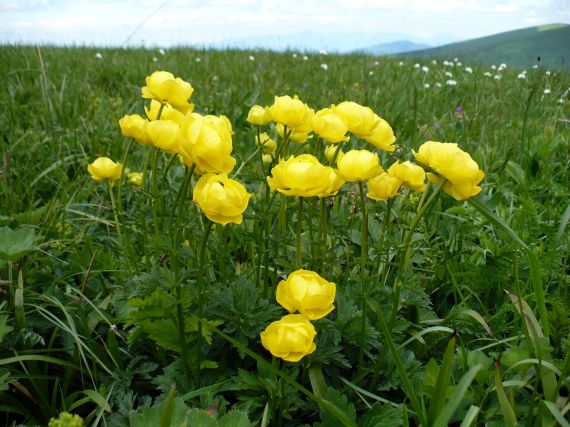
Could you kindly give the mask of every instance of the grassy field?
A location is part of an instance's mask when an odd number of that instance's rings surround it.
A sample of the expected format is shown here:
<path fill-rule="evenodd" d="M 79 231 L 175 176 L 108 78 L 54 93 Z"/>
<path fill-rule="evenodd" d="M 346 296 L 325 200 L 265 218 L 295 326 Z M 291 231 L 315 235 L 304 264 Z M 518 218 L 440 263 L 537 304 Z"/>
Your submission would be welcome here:
<path fill-rule="evenodd" d="M 64 411 L 85 419 L 85 425 L 300 426 L 471 426 L 568 426 L 570 381 L 570 226 L 570 75 L 540 68 L 499 70 L 447 59 L 452 65 L 430 60 L 284 53 L 175 49 L 166 51 L 0 46 L 0 148 L 3 158 L 0 175 L 0 420 L 5 425 L 45 425 Z M 336 196 L 303 200 L 270 192 L 265 179 L 271 166 L 262 163 L 254 141 L 258 129 L 245 121 L 252 104 L 272 105 L 275 95 L 295 95 L 316 110 L 348 100 L 368 106 L 392 125 L 399 148 L 395 153 L 381 152 L 355 136 L 342 149 L 365 148 L 378 153 L 384 170 L 396 159 L 413 160 L 412 151 L 428 140 L 455 142 L 473 157 L 485 174 L 480 195 L 460 203 L 431 184 L 425 195 L 407 190 L 387 203 L 359 197 L 359 185 L 347 182 Z M 238 163 L 230 175 L 243 183 L 252 195 L 242 224 L 212 225 L 191 200 L 196 180 L 174 155 L 139 144 L 122 135 L 118 122 L 125 114 L 145 114 L 141 88 L 154 70 L 167 70 L 191 83 L 195 90 L 191 100 L 200 114 L 227 115 L 233 127 L 233 154 Z M 297 362 L 285 362 L 262 347 L 259 333 L 287 312 L 275 301 L 276 284 L 300 266 L 336 283 L 335 310 L 316 322 L 316 351 Z M 125 179 L 111 186 L 91 180 L 86 166 L 102 155 L 146 173 L 143 186 L 134 186 Z M 324 163 L 324 142 L 315 136 L 304 144 L 290 144 L 291 154 L 313 153 Z M 278 141 L 274 127 L 263 129 Z"/>
<path fill-rule="evenodd" d="M 539 56 L 541 65 L 546 69 L 550 68 L 554 70 L 570 70 L 570 25 L 564 24 L 549 24 L 521 29 L 451 44 L 435 48 L 414 52 L 406 55 L 412 57 L 439 58 L 443 59 L 457 57 L 465 61 L 469 60 L 488 65 L 504 63 L 521 67 L 530 67 L 538 63 L 537 60 Z"/>

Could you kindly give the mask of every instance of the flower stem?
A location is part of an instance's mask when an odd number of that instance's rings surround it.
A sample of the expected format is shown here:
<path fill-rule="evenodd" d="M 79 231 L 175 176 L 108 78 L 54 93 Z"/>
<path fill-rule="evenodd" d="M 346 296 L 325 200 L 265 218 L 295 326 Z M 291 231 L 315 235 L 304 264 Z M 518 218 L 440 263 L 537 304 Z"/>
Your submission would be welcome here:
<path fill-rule="evenodd" d="M 297 269 L 301 268 L 303 263 L 302 258 L 302 239 L 301 232 L 303 216 L 303 197 L 299 197 L 299 201 L 297 218 L 296 239 L 296 267 Z"/>
<path fill-rule="evenodd" d="M 196 349 L 197 347 L 196 382 L 196 387 L 200 388 L 200 373 L 202 357 L 201 349 L 203 338 L 203 325 L 204 307 L 206 303 L 204 299 L 204 258 L 207 241 L 213 226 L 213 222 L 208 219 L 205 219 L 206 223 L 203 238 L 200 246 L 198 260 L 197 276 L 196 280 L 198 291 L 198 324 L 197 331 L 198 335 Z"/>
<path fill-rule="evenodd" d="M 320 257 L 321 267 L 321 271 L 325 271 L 326 265 L 327 248 L 328 244 L 327 226 L 326 221 L 327 221 L 326 210 L 326 198 L 322 197 L 320 199 L 320 232 L 321 250 Z"/>
<path fill-rule="evenodd" d="M 160 151 L 157 147 L 155 150 L 153 159 L 152 174 L 152 204 L 153 220 L 155 237 L 158 242 L 160 235 L 159 229 L 158 214 L 159 207 L 158 198 L 158 193 L 157 176 L 158 162 Z"/>
<path fill-rule="evenodd" d="M 435 187 L 430 197 L 425 200 L 425 192 L 420 201 L 416 215 L 406 235 L 399 255 L 400 259 L 399 266 L 394 283 L 392 311 L 389 320 L 388 325 L 391 326 L 395 320 L 399 305 L 400 294 L 401 288 L 400 279 L 403 273 L 404 268 L 409 267 L 411 255 L 410 244 L 412 237 L 419 222 L 427 210 L 435 200 L 443 186 L 447 181 L 443 178 L 440 183 Z"/>
<path fill-rule="evenodd" d="M 116 226 L 119 244 L 121 247 L 123 243 L 123 242 L 121 230 L 120 223 L 118 216 L 117 206 L 115 202 L 112 186 L 113 185 L 109 182 L 108 181 L 107 186 L 109 193 L 113 212 L 115 224 Z"/>
<path fill-rule="evenodd" d="M 360 368 L 363 364 L 363 356 L 365 341 L 365 334 L 367 311 L 367 303 L 366 299 L 367 294 L 366 277 L 366 261 L 368 254 L 368 216 L 365 199 L 363 181 L 358 182 L 361 209 L 362 215 L 361 253 L 360 262 L 361 301 L 361 312 L 362 314 L 361 323 L 360 346 L 358 360 L 358 365 Z"/>

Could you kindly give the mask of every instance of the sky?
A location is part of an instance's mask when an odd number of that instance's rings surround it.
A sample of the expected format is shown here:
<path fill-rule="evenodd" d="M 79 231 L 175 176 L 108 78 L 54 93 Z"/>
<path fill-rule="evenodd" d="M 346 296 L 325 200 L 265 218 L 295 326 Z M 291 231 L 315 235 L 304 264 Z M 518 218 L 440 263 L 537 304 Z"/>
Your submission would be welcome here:
<path fill-rule="evenodd" d="M 178 45 L 204 47 L 254 47 L 345 50 L 352 50 L 380 43 L 404 39 L 436 45 L 532 26 L 553 23 L 570 23 L 570 0 L 396 0 L 201 0 L 111 0 L 0 0 L 0 43 L 44 43 L 64 45 L 169 47 Z"/>

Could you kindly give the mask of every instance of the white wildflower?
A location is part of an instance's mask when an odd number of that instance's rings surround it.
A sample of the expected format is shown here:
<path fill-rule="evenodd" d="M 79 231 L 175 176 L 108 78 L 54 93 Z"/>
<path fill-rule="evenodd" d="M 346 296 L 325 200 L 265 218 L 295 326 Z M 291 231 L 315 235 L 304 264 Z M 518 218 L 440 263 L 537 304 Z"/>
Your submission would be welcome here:
<path fill-rule="evenodd" d="M 424 87 L 425 89 L 429 89 L 430 88 L 430 84 L 426 83 L 425 82 Z"/>
<path fill-rule="evenodd" d="M 309 59 L 307 55 L 305 55 L 301 58 L 305 61 L 307 61 Z"/>
<path fill-rule="evenodd" d="M 536 69 L 538 68 L 538 65 L 532 65 L 534 66 L 531 68 Z"/>
<path fill-rule="evenodd" d="M 457 62 L 456 65 L 456 66 L 461 67 L 462 65 L 462 63 L 461 62 Z"/>
<path fill-rule="evenodd" d="M 437 60 L 434 59 L 430 62 L 434 65 L 437 65 Z"/>
<path fill-rule="evenodd" d="M 496 80 L 500 80 L 501 78 L 501 76 L 497 74 L 497 75 L 494 76 L 495 81 Z"/>
<path fill-rule="evenodd" d="M 519 79 L 526 79 L 526 74 L 523 72 L 522 72 L 518 74 L 517 77 Z"/>
<path fill-rule="evenodd" d="M 497 68 L 494 64 L 493 66 L 492 64 L 491 69 L 496 70 Z"/>
<path fill-rule="evenodd" d="M 442 86 L 443 85 L 439 82 L 436 82 L 435 85 L 436 87 L 441 88 Z"/>
<path fill-rule="evenodd" d="M 247 58 L 251 61 L 255 61 L 255 57 L 252 55 L 251 55 Z"/>
<path fill-rule="evenodd" d="M 158 58 L 157 57 L 153 57 L 152 60 L 153 62 L 157 62 L 158 60 Z"/>
<path fill-rule="evenodd" d="M 295 53 L 293 53 L 292 56 L 293 58 L 297 58 L 297 54 Z"/>
<path fill-rule="evenodd" d="M 198 62 L 202 62 L 201 61 L 200 57 L 196 57 L 195 60 L 195 62 L 200 63 Z"/>
<path fill-rule="evenodd" d="M 550 76 L 551 74 L 551 72 L 549 71 L 547 71 L 545 72 L 546 76 Z"/>
<path fill-rule="evenodd" d="M 472 74 L 473 72 L 472 68 L 470 67 L 465 67 L 465 72 L 470 73 L 468 74 Z"/>
<path fill-rule="evenodd" d="M 420 67 L 420 65 L 421 64 L 418 63 L 414 64 L 414 68 L 417 69 L 421 68 Z"/>
<path fill-rule="evenodd" d="M 370 76 L 374 75 L 374 71 L 370 70 L 369 73 Z"/>
<path fill-rule="evenodd" d="M 95 55 L 95 58 L 98 59 L 102 59 L 103 57 L 101 53 L 97 52 Z"/>
<path fill-rule="evenodd" d="M 456 56 L 454 59 L 454 62 L 458 62 L 458 58 Z"/>
<path fill-rule="evenodd" d="M 425 73 L 428 73 L 429 69 L 427 66 L 422 66 L 421 70 Z"/>
<path fill-rule="evenodd" d="M 451 77 L 449 78 L 453 77 L 452 73 L 448 71 L 447 71 L 444 73 L 446 77 Z"/>
<path fill-rule="evenodd" d="M 320 63 L 320 66 L 322 69 L 326 71 L 327 69 L 328 71 L 328 65 L 326 63 L 322 63 L 321 65 Z"/>
<path fill-rule="evenodd" d="M 546 94 L 546 95 L 551 93 L 551 89 L 550 88 L 546 88 L 543 93 Z"/>
<path fill-rule="evenodd" d="M 451 80 L 448 80 L 444 83 L 448 86 L 455 86 L 457 85 L 457 81 L 455 80 L 449 79 Z"/>
<path fill-rule="evenodd" d="M 379 61 L 375 61 L 374 64 L 374 66 L 378 66 L 379 65 Z"/>
<path fill-rule="evenodd" d="M 324 56 L 328 55 L 328 54 L 327 50 L 323 49 L 322 49 L 318 52 L 322 55 L 326 55 Z"/>
<path fill-rule="evenodd" d="M 164 56 L 166 52 L 165 51 L 163 48 L 160 48 L 158 51 L 160 55 Z"/>
<path fill-rule="evenodd" d="M 484 72 L 483 75 L 487 77 L 491 77 L 493 75 L 489 72 Z"/>
<path fill-rule="evenodd" d="M 404 64 L 404 62 L 400 61 L 398 64 L 399 66 L 403 66 Z"/>

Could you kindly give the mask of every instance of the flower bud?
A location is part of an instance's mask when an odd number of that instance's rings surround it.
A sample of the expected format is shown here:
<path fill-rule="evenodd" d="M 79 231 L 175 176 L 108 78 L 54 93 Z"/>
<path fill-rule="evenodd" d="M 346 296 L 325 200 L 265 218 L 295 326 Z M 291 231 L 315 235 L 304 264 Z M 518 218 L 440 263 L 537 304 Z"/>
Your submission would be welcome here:
<path fill-rule="evenodd" d="M 272 322 L 260 335 L 262 345 L 275 356 L 291 362 L 297 362 L 307 355 L 312 353 L 317 349 L 314 340 L 316 333 L 315 328 L 305 316 L 298 314 L 290 314 L 277 321 Z"/>

